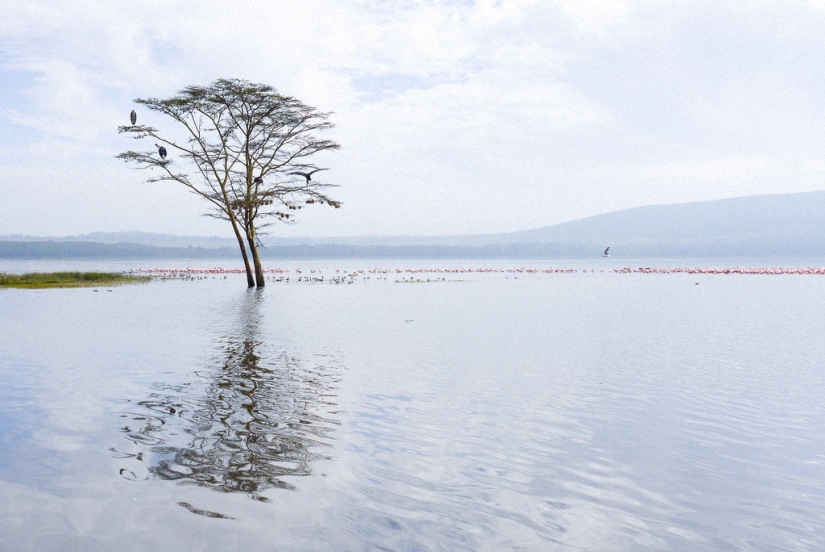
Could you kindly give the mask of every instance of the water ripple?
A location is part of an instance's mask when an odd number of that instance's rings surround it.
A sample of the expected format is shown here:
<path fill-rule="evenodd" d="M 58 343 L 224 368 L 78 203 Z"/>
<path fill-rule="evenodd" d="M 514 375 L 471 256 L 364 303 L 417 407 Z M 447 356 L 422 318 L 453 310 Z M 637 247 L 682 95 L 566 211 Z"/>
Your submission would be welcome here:
<path fill-rule="evenodd" d="M 223 492 L 242 492 L 257 500 L 268 501 L 262 493 L 271 488 L 291 489 L 290 477 L 311 475 L 311 462 L 326 458 L 320 451 L 331 446 L 333 429 L 338 425 L 335 391 L 338 374 L 333 362 L 317 363 L 313 366 L 260 340 L 258 327 L 260 314 L 252 302 L 244 313 L 240 331 L 223 335 L 215 368 L 199 371 L 197 380 L 178 386 L 156 385 L 156 391 L 122 414 L 129 422 L 121 429 L 132 446 L 127 456 L 135 461 L 120 471 L 123 477 L 139 479 L 151 475 L 162 479 L 197 485 Z"/>

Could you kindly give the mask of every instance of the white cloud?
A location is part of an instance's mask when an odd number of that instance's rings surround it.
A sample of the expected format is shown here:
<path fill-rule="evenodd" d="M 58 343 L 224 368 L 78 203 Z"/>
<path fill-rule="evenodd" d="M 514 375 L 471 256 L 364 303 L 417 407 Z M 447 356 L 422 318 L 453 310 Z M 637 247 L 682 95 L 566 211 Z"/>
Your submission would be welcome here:
<path fill-rule="evenodd" d="M 603 36 L 611 29 L 629 21 L 632 10 L 631 2 L 619 0 L 561 0 L 555 3 L 561 10 L 573 23 L 579 33 Z"/>

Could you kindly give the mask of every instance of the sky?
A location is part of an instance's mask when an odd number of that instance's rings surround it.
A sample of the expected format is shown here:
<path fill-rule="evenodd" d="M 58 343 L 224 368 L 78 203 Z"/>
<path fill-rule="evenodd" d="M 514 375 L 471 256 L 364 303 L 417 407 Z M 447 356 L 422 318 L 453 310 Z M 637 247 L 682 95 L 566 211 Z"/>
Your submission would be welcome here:
<path fill-rule="evenodd" d="M 493 233 L 526 230 L 629 207 L 825 189 L 825 1 L 463 0 L 162 1 L 78 0 L 71 2 L 24 0 L 5 6 L 0 33 L 0 235 L 57 236 L 135 230 L 176 234 L 230 236 L 229 224 L 202 216 L 208 210 L 202 200 L 172 183 L 146 183 L 147 173 L 114 158 L 119 152 L 142 147 L 115 129 L 128 121 L 134 98 L 169 96 L 184 87 L 233 77 L 264 83 L 332 115 L 336 128 L 325 135 L 343 148 L 317 160 L 343 207 L 303 209 L 295 225 L 275 224 L 269 229 L 272 236 L 435 235 Z M 171 122 L 138 109 L 140 121 L 165 130 Z"/>

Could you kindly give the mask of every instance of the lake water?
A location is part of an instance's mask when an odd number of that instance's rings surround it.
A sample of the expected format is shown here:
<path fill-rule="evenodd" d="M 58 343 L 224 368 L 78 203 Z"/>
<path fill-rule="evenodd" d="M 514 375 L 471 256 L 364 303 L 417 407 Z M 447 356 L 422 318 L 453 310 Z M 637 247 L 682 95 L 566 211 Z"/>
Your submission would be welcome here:
<path fill-rule="evenodd" d="M 556 274 L 444 274 L 419 283 L 396 282 L 410 275 L 361 275 L 350 284 L 331 284 L 332 273 L 383 266 L 511 266 L 515 263 L 307 261 L 279 264 L 294 271 L 290 283 L 273 281 L 263 291 L 247 290 L 241 275 L 98 289 L 0 290 L 0 550 L 70 551 L 335 550 L 816 550 L 825 549 L 825 276 L 784 276 L 584 273 Z M 147 263 L 39 263 L 3 261 L 0 271 L 73 268 L 126 269 Z M 297 266 L 327 275 L 324 283 L 296 282 Z M 624 265 L 579 262 L 577 269 Z"/>

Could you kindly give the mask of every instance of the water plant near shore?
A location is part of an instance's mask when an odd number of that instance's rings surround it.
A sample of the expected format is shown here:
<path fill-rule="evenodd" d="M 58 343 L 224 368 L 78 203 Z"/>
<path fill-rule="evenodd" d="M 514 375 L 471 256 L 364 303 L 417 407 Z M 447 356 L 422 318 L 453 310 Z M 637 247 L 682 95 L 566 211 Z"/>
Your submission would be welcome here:
<path fill-rule="evenodd" d="M 0 287 L 27 288 L 84 287 L 115 285 L 146 282 L 150 280 L 150 276 L 139 276 L 120 273 L 92 272 L 54 272 L 50 273 L 40 273 L 12 274 L 0 273 Z"/>

